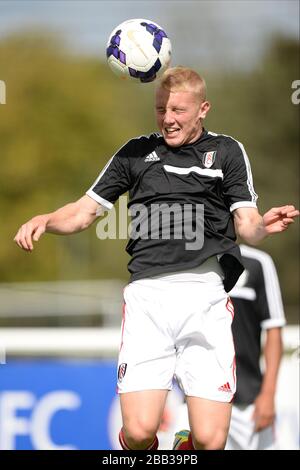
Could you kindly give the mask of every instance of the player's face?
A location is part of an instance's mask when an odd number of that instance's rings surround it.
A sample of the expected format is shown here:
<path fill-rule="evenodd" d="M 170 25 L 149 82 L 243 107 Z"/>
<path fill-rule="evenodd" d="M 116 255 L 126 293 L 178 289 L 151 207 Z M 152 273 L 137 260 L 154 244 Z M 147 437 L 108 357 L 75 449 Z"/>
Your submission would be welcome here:
<path fill-rule="evenodd" d="M 198 139 L 202 132 L 202 127 L 201 120 L 205 117 L 210 105 L 207 101 L 201 102 L 195 93 L 190 91 L 178 91 L 174 92 L 159 88 L 156 94 L 156 117 L 158 126 L 166 142 L 169 146 L 176 147 L 186 144 L 192 143 Z"/>

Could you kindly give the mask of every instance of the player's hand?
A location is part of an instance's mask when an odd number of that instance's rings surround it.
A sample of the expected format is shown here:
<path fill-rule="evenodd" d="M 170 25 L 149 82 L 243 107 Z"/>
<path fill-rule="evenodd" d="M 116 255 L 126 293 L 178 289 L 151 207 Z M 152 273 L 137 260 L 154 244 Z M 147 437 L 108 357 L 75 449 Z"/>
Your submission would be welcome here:
<path fill-rule="evenodd" d="M 255 432 L 258 432 L 272 425 L 274 421 L 275 417 L 275 409 L 274 396 L 271 394 L 261 394 L 257 396 L 257 397 L 254 403 L 254 410 L 252 418 L 255 423 Z"/>
<path fill-rule="evenodd" d="M 263 215 L 263 221 L 264 227 L 268 235 L 270 234 L 279 233 L 285 231 L 289 226 L 289 225 L 293 223 L 295 218 L 299 216 L 299 211 L 295 209 L 294 205 L 288 205 L 280 207 L 274 208 L 271 209 Z"/>
<path fill-rule="evenodd" d="M 16 235 L 14 239 L 18 246 L 24 250 L 30 252 L 33 250 L 33 241 L 38 241 L 41 236 L 46 230 L 47 225 L 48 217 L 47 215 L 41 215 L 35 217 L 27 222 L 21 226 Z"/>

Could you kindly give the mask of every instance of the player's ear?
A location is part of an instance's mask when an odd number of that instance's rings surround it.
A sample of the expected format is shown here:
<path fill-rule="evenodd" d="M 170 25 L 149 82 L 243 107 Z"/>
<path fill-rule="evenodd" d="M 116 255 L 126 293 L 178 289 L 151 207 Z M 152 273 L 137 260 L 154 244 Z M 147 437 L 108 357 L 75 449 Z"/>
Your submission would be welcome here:
<path fill-rule="evenodd" d="M 205 101 L 201 103 L 199 111 L 199 118 L 204 119 L 209 111 L 211 106 L 209 102 L 207 101 Z"/>

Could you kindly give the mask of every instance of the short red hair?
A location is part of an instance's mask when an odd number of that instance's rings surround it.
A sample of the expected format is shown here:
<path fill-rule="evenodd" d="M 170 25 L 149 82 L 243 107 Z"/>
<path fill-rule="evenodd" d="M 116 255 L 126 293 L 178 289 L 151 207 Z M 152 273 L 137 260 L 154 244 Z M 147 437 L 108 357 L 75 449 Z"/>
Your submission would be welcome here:
<path fill-rule="evenodd" d="M 206 100 L 206 85 L 205 81 L 197 72 L 190 68 L 181 66 L 176 66 L 178 67 L 169 68 L 164 72 L 159 82 L 159 87 L 175 92 L 178 91 L 191 91 L 195 93 L 199 98 L 201 102 Z"/>

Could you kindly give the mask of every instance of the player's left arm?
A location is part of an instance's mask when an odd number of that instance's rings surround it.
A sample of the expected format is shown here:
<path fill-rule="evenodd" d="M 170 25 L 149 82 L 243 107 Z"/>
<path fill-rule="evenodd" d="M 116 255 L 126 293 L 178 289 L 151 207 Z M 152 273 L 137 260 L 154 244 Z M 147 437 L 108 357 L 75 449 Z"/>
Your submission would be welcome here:
<path fill-rule="evenodd" d="M 264 348 L 265 371 L 264 373 L 263 380 L 260 392 L 255 401 L 254 408 L 253 418 L 255 422 L 255 430 L 260 431 L 263 429 L 272 425 L 275 418 L 275 396 L 278 373 L 283 350 L 281 331 L 281 327 L 275 327 L 266 330 L 266 340 Z"/>
<path fill-rule="evenodd" d="M 244 241 L 251 245 L 255 245 L 259 243 L 268 236 L 273 234 L 283 232 L 293 223 L 295 218 L 299 216 L 299 211 L 292 205 L 285 205 L 287 206 L 276 207 L 271 209 L 261 216 L 256 208 L 250 207 L 240 207 L 234 210 L 233 213 L 234 221 L 236 232 Z"/>

